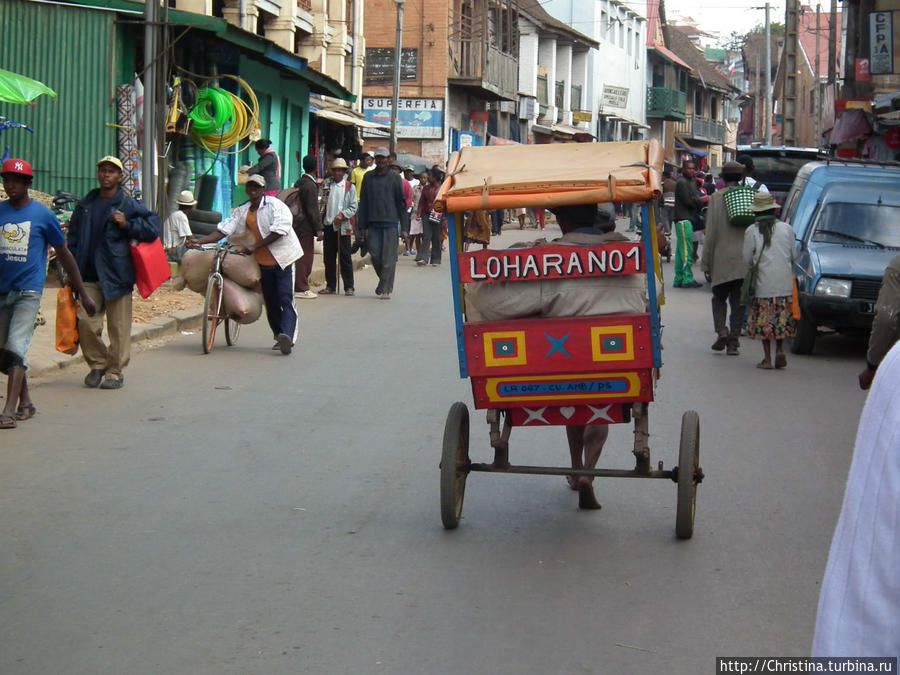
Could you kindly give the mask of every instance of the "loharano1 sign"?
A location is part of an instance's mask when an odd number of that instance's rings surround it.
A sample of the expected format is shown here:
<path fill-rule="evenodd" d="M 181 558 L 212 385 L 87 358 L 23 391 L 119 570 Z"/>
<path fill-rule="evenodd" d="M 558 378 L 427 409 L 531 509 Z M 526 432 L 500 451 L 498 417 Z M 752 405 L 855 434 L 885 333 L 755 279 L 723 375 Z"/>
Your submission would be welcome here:
<path fill-rule="evenodd" d="M 400 98 L 397 119 L 397 137 L 413 139 L 442 139 L 444 124 L 444 99 Z M 388 97 L 364 97 L 362 111 L 366 120 L 389 127 L 391 123 L 392 98 Z M 379 130 L 363 129 L 364 135 L 385 137 L 390 135 Z"/>

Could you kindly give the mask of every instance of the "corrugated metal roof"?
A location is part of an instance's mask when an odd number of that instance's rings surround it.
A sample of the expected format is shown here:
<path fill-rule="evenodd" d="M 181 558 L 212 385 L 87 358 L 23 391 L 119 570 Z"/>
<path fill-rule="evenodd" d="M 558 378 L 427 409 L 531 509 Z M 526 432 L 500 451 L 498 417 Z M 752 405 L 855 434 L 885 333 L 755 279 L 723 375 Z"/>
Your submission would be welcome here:
<path fill-rule="evenodd" d="M 42 97 L 35 107 L 0 104 L 0 115 L 27 124 L 35 130 L 34 135 L 15 129 L 5 132 L 0 144 L 10 146 L 12 155 L 23 157 L 32 163 L 35 171 L 34 189 L 52 193 L 60 189 L 83 195 L 96 185 L 95 160 L 106 154 L 116 154 L 115 130 L 105 124 L 115 122 L 115 108 L 111 100 L 111 61 L 113 13 L 51 4 L 38 4 L 21 0 L 2 0 L 2 20 L 0 24 L 0 58 L 4 68 L 39 80 L 57 92 L 57 99 Z"/>

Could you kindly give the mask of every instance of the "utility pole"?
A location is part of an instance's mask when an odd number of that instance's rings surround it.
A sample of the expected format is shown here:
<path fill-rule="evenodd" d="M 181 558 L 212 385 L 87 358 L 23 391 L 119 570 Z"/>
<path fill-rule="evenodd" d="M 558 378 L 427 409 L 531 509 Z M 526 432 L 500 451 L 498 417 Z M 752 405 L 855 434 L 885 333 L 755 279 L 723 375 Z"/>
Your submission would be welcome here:
<path fill-rule="evenodd" d="M 799 64 L 803 58 L 799 38 L 799 0 L 787 0 L 786 5 L 785 32 L 784 44 L 781 62 L 783 66 L 782 91 L 782 141 L 784 145 L 792 146 L 797 144 L 798 138 L 797 128 L 798 114 L 798 95 L 803 95 L 799 93 L 798 82 L 798 72 Z"/>
<path fill-rule="evenodd" d="M 772 103 L 771 80 L 771 36 L 770 13 L 770 5 L 767 1 L 765 5 L 765 84 L 766 91 L 765 122 L 765 140 L 767 146 L 772 144 L 771 120 L 773 109 Z"/>
<path fill-rule="evenodd" d="M 146 207 L 152 210 L 156 209 L 156 189 L 155 178 L 156 152 L 156 116 L 157 64 L 156 59 L 158 42 L 159 0 L 147 0 L 145 4 L 144 61 L 145 68 L 143 82 L 144 91 L 143 106 L 143 152 L 141 165 L 142 169 L 142 200 Z"/>
<path fill-rule="evenodd" d="M 763 122 L 765 103 L 765 98 L 760 95 L 762 89 L 760 63 L 760 57 L 757 50 L 755 61 L 756 85 L 757 94 L 754 98 L 754 139 L 764 139 L 765 133 L 765 126 Z"/>
<path fill-rule="evenodd" d="M 393 93 L 391 113 L 390 151 L 395 153 L 396 149 L 397 133 L 396 129 L 398 116 L 401 61 L 402 31 L 404 0 L 394 0 L 397 6 L 397 15 L 395 57 L 393 80 Z"/>
<path fill-rule="evenodd" d="M 819 2 L 816 9 L 815 51 L 815 84 L 814 93 L 815 139 L 816 147 L 820 148 L 821 130 L 822 104 L 820 58 L 820 29 L 821 5 Z"/>
<path fill-rule="evenodd" d="M 828 86 L 833 86 L 836 81 L 836 50 L 837 32 L 836 28 L 837 24 L 837 0 L 831 0 L 829 38 Z M 848 40 L 853 39 L 848 30 Z M 851 62 L 848 66 L 852 68 L 856 65 Z"/>

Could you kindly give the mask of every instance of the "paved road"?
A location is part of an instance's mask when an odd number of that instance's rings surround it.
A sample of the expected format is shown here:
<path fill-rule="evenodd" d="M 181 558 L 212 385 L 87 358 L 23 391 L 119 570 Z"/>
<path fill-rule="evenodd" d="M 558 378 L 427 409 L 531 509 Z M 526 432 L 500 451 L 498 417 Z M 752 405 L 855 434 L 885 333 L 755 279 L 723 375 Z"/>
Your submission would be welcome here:
<path fill-rule="evenodd" d="M 290 359 L 273 352 L 263 323 L 244 329 L 239 345 L 201 356 L 197 334 L 136 355 L 122 392 L 81 389 L 82 372 L 72 368 L 36 386 L 39 417 L 3 434 L 0 457 L 0 673 L 378 674 L 713 673 L 715 655 L 807 655 L 818 592 L 864 396 L 854 387 L 863 345 L 839 338 L 823 340 L 813 358 L 792 357 L 786 372 L 756 370 L 760 347 L 747 341 L 739 358 L 712 353 L 708 290 L 670 290 L 665 312 L 665 365 L 651 419 L 653 458 L 674 464 L 681 414 L 695 408 L 701 415 L 701 462 L 707 477 L 699 490 L 695 537 L 686 543 L 674 539 L 675 485 L 664 481 L 608 480 L 597 483 L 602 512 L 581 512 L 562 478 L 473 474 L 469 479 L 462 525 L 451 533 L 440 528 L 437 464 L 444 417 L 453 400 L 472 401 L 468 382 L 457 379 L 447 268 L 418 268 L 403 258 L 393 301 L 376 301 L 372 271 L 362 274 L 356 298 L 323 298 L 302 303 L 302 344 Z M 561 429 L 514 431 L 511 447 L 514 462 L 564 464 L 566 453 Z M 630 469 L 630 431 L 614 426 L 603 463 Z M 488 460 L 487 426 L 473 414 L 472 459 Z"/>

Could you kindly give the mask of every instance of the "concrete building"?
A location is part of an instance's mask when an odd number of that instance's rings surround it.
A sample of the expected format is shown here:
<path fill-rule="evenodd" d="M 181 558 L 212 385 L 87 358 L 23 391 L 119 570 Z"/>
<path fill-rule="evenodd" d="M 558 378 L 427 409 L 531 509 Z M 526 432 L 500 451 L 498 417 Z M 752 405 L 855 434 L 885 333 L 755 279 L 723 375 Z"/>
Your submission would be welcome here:
<path fill-rule="evenodd" d="M 618 0 L 549 0 L 541 4 L 549 13 L 574 29 L 582 32 L 598 43 L 598 47 L 587 54 L 587 84 L 584 92 L 585 110 L 591 112 L 594 135 L 601 141 L 630 140 L 647 137 L 646 110 L 647 67 L 646 48 L 646 19 L 632 8 L 632 3 L 627 4 Z"/>
<path fill-rule="evenodd" d="M 404 4 L 397 139 L 397 150 L 424 158 L 427 163 L 445 164 L 449 151 L 463 144 L 483 144 L 490 132 L 506 139 L 517 132 L 518 47 L 516 3 L 493 0 L 407 0 Z M 362 111 L 369 122 L 390 125 L 397 16 L 397 4 L 391 0 L 368 0 L 365 25 L 366 45 Z M 367 148 L 388 144 L 387 133 L 370 130 L 365 132 Z"/>
<path fill-rule="evenodd" d="M 537 0 L 520 0 L 518 25 L 519 39 L 519 61 L 518 84 L 519 91 L 518 116 L 522 127 L 520 137 L 523 142 L 590 141 L 595 139 L 595 115 L 590 106 L 588 67 L 591 52 L 599 46 L 598 42 L 584 35 L 547 13 Z"/>
<path fill-rule="evenodd" d="M 683 156 L 688 153 L 710 168 L 716 168 L 732 157 L 735 147 L 728 144 L 730 124 L 737 125 L 737 120 L 728 120 L 728 101 L 741 93 L 705 56 L 684 33 L 663 25 L 663 32 L 667 47 L 690 67 L 685 94 L 685 119 L 671 123 L 676 152 Z"/>

